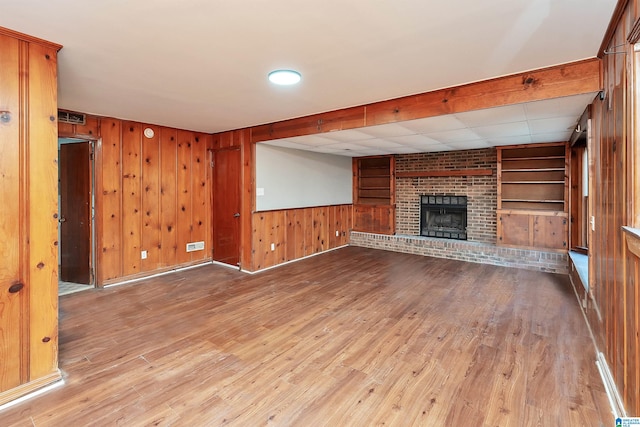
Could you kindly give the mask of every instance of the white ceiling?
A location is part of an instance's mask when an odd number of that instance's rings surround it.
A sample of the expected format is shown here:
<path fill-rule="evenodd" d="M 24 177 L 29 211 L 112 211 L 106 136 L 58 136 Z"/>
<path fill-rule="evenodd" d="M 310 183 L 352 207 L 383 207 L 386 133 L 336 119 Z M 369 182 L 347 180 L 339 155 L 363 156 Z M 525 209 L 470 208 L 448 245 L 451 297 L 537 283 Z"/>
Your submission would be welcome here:
<path fill-rule="evenodd" d="M 311 3 L 298 0 L 251 0 L 247 1 L 195 0 L 120 0 L 98 1 L 76 0 L 0 0 L 0 25 L 64 45 L 59 57 L 59 107 L 66 109 L 206 132 L 224 131 L 409 95 L 596 56 L 617 0 L 327 0 Z M 474 114 L 459 115 L 359 131 L 350 131 L 328 136 L 325 145 L 354 144 L 353 151 L 364 153 L 381 148 L 366 137 L 384 137 L 389 149 L 434 148 L 436 140 L 450 148 L 500 143 L 501 132 L 489 125 L 498 111 L 508 115 L 512 133 L 526 141 L 525 123 L 531 133 L 553 133 L 570 123 L 563 119 L 558 129 L 529 115 L 527 106 L 524 111 L 498 110 L 489 113 L 486 119 Z M 302 83 L 294 87 L 275 87 L 267 81 L 267 72 L 277 68 L 292 68 L 302 72 Z"/>

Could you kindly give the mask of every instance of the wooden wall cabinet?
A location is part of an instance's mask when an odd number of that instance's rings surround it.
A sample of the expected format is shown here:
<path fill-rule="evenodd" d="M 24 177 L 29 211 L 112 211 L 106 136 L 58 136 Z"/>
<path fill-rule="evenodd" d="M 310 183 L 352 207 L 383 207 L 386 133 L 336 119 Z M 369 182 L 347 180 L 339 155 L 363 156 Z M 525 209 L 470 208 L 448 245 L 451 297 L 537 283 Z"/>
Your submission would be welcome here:
<path fill-rule="evenodd" d="M 0 193 L 0 405 L 61 379 L 58 367 L 58 246 L 57 89 L 57 52 L 61 46 L 8 30 L 0 28 Z"/>
<path fill-rule="evenodd" d="M 498 147 L 497 156 L 498 204 L 497 209 L 498 221 L 497 226 L 498 244 L 548 250 L 567 250 L 568 223 L 568 168 L 567 143 L 552 143 L 550 144 L 536 144 Z"/>
<path fill-rule="evenodd" d="M 353 230 L 358 231 L 391 235 L 395 233 L 395 158 L 391 156 L 377 156 L 373 157 L 354 158 L 353 163 Z"/>

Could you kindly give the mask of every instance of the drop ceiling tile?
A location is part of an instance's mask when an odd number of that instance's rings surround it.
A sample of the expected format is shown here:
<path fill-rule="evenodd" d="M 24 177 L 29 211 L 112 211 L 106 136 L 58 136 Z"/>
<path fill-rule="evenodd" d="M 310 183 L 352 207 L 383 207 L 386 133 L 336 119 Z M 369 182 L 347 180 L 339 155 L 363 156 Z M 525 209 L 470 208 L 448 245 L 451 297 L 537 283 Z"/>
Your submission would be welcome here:
<path fill-rule="evenodd" d="M 425 151 L 417 147 L 410 147 L 406 146 L 404 147 L 400 147 L 394 148 L 390 150 L 394 154 L 410 154 L 423 152 Z"/>
<path fill-rule="evenodd" d="M 571 133 L 570 131 L 566 132 L 548 133 L 532 135 L 532 143 L 556 142 L 565 142 L 569 140 Z"/>
<path fill-rule="evenodd" d="M 453 142 L 473 141 L 479 139 L 479 136 L 473 131 L 467 128 L 463 129 L 432 133 L 427 134 L 428 137 L 437 141 L 447 144 Z"/>
<path fill-rule="evenodd" d="M 526 103 L 524 107 L 528 120 L 532 120 L 559 117 L 573 117 L 577 120 L 584 111 L 587 105 L 593 102 L 597 92 L 593 92 L 587 94 L 564 97 Z"/>
<path fill-rule="evenodd" d="M 487 141 L 490 146 L 516 145 L 523 144 L 528 144 L 532 143 L 531 135 L 521 135 L 519 136 L 507 136 L 495 138 L 489 138 Z"/>
<path fill-rule="evenodd" d="M 450 146 L 443 144 L 434 144 L 436 145 L 431 145 L 420 147 L 414 147 L 420 150 L 420 152 L 426 153 L 431 152 L 436 152 L 453 151 L 453 150 Z"/>
<path fill-rule="evenodd" d="M 526 116 L 524 108 L 522 104 L 520 104 L 473 111 L 455 114 L 456 118 L 468 127 L 473 128 L 501 124 L 526 121 Z"/>
<path fill-rule="evenodd" d="M 326 148 L 330 149 L 349 150 L 361 150 L 369 148 L 362 145 L 346 142 L 341 142 L 343 143 L 334 143 L 326 147 Z"/>
<path fill-rule="evenodd" d="M 262 144 L 264 144 L 279 147 L 297 149 L 308 149 L 309 147 L 302 144 L 299 144 L 291 141 L 287 139 L 280 139 L 278 140 L 267 141 Z"/>
<path fill-rule="evenodd" d="M 444 115 L 443 116 L 439 116 L 402 122 L 402 126 L 419 134 L 425 134 L 463 129 L 467 127 L 464 123 L 460 122 L 454 115 Z"/>
<path fill-rule="evenodd" d="M 306 135 L 302 136 L 287 138 L 289 141 L 309 146 L 314 146 L 334 144 L 337 142 L 331 139 L 326 138 L 322 136 L 314 135 Z"/>
<path fill-rule="evenodd" d="M 532 134 L 549 133 L 556 133 L 569 131 L 573 131 L 577 123 L 577 118 L 572 116 L 573 117 L 560 117 L 544 119 L 534 120 L 529 120 L 529 127 Z"/>
<path fill-rule="evenodd" d="M 388 124 L 364 127 L 359 129 L 359 130 L 367 134 L 371 137 L 382 138 L 401 136 L 415 134 L 415 132 L 407 128 L 400 124 L 394 123 L 390 123 Z"/>
<path fill-rule="evenodd" d="M 362 150 L 357 150 L 360 156 L 364 156 L 381 155 L 389 154 L 389 151 L 376 149 L 366 149 Z"/>
<path fill-rule="evenodd" d="M 529 134 L 529 128 L 526 121 L 519 122 L 493 125 L 490 126 L 476 127 L 472 129 L 476 134 L 484 138 L 498 138 L 506 136 L 517 136 Z"/>
<path fill-rule="evenodd" d="M 475 141 L 457 142 L 447 143 L 446 145 L 456 150 L 464 150 L 475 149 L 486 148 L 490 147 L 486 140 L 479 140 Z"/>
<path fill-rule="evenodd" d="M 323 134 L 323 137 L 329 139 L 340 142 L 350 142 L 371 139 L 371 136 L 359 130 L 355 129 L 351 129 L 347 130 L 335 131 L 328 132 Z"/>
<path fill-rule="evenodd" d="M 401 147 L 402 145 L 387 139 L 376 138 L 374 139 L 370 139 L 361 141 L 357 141 L 357 145 L 370 148 L 388 148 Z"/>
<path fill-rule="evenodd" d="M 346 150 L 339 148 L 335 148 L 331 146 L 325 146 L 327 145 L 323 146 L 318 146 L 314 147 L 306 146 L 305 147 L 306 150 L 311 151 L 330 154 L 335 153 L 339 153 Z"/>
<path fill-rule="evenodd" d="M 436 140 L 428 137 L 424 135 L 406 135 L 408 136 L 403 136 L 387 138 L 387 140 L 397 143 L 401 145 L 413 146 L 418 145 L 427 145 L 438 144 L 440 143 Z"/>

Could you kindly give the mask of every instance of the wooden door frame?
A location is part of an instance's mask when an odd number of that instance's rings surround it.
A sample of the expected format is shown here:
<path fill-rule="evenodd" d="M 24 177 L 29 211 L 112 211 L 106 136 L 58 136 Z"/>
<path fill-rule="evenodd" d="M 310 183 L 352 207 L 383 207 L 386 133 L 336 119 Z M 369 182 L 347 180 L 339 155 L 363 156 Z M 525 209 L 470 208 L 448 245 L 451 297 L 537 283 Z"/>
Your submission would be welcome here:
<path fill-rule="evenodd" d="M 90 214 L 90 240 L 89 244 L 90 252 L 89 256 L 90 268 L 90 276 L 88 285 L 94 288 L 98 286 L 97 279 L 97 258 L 96 250 L 97 246 L 96 217 L 96 206 L 98 202 L 98 198 L 96 193 L 97 165 L 96 157 L 99 145 L 99 141 L 94 138 L 89 138 L 79 135 L 67 136 L 58 134 L 58 165 L 60 162 L 60 139 L 76 139 L 78 143 L 88 143 L 90 146 L 90 186 L 91 192 L 89 200 L 90 204 L 89 210 Z M 58 197 L 60 197 L 60 189 L 58 189 Z M 58 280 L 60 280 L 60 272 L 58 272 Z M 60 214 L 59 210 L 60 206 L 58 208 L 58 214 Z"/>

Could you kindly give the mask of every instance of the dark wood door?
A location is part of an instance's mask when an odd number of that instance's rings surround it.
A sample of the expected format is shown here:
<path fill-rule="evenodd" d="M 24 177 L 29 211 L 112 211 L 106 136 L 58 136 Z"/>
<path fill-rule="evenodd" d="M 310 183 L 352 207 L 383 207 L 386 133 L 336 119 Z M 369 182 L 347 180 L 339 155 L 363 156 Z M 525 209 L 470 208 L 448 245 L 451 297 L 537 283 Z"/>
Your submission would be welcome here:
<path fill-rule="evenodd" d="M 91 143 L 87 142 L 63 144 L 60 147 L 60 157 L 59 161 L 60 175 L 60 277 L 63 281 L 86 284 L 91 284 L 91 176 Z"/>
<path fill-rule="evenodd" d="M 241 164 L 241 154 L 239 149 L 233 149 L 214 152 L 213 180 L 213 260 L 236 266 L 239 262 L 240 244 L 240 210 Z"/>

